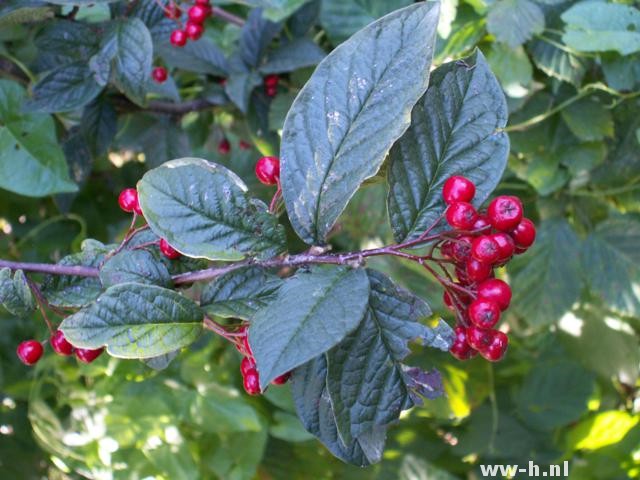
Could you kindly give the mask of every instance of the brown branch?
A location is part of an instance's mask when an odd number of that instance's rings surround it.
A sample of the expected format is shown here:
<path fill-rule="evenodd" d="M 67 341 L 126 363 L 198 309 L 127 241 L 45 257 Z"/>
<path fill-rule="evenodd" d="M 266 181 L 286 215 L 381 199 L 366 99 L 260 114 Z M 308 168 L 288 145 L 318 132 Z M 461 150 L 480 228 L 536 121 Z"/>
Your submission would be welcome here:
<path fill-rule="evenodd" d="M 228 22 L 236 25 L 241 27 L 246 23 L 243 19 L 235 15 L 234 15 L 219 7 L 214 6 L 212 9 L 212 13 L 214 17 L 220 18 Z"/>
<path fill-rule="evenodd" d="M 14 271 L 19 270 L 33 272 L 46 273 L 56 275 L 65 275 L 89 277 L 98 277 L 99 271 L 97 268 L 84 266 L 73 266 L 53 264 L 20 262 L 17 262 L 0 259 L 0 268 L 9 268 Z"/>
<path fill-rule="evenodd" d="M 166 101 L 151 101 L 144 107 L 135 104 L 123 96 L 118 95 L 111 97 L 113 103 L 117 109 L 123 112 L 150 111 L 150 112 L 174 115 L 183 115 L 192 112 L 206 110 L 218 105 L 203 98 L 196 99 L 178 103 Z"/>

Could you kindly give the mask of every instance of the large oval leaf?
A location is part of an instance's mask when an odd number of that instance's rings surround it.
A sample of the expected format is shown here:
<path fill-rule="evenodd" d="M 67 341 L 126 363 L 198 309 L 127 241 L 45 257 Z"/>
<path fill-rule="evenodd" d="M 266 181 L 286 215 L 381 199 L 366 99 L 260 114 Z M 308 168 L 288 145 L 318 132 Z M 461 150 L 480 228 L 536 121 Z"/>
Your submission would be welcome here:
<path fill-rule="evenodd" d="M 176 249 L 187 256 L 219 260 L 238 260 L 248 256 L 271 257 L 283 251 L 285 243 L 284 229 L 277 223 L 277 218 L 268 213 L 266 206 L 261 202 L 248 198 L 245 193 L 247 189 L 242 180 L 226 168 L 197 158 L 185 158 L 168 162 L 157 168 L 146 173 L 138 184 L 140 203 L 148 224 L 157 235 L 165 239 Z"/>
<path fill-rule="evenodd" d="M 362 30 L 337 48 L 323 60 L 294 102 L 285 121 L 281 145 L 283 195 L 292 225 L 302 239 L 309 244 L 324 243 L 326 236 L 352 196 L 364 180 L 376 174 L 393 143 L 409 126 L 411 109 L 427 88 L 440 4 L 428 2 L 414 5 L 388 15 Z"/>
<path fill-rule="evenodd" d="M 203 314 L 197 304 L 174 291 L 155 286 L 132 283 L 123 283 L 111 287 L 95 301 L 75 314 L 66 318 L 60 326 L 67 339 L 77 347 L 93 349 L 105 346 L 111 355 L 123 358 L 145 358 L 156 357 L 177 350 L 190 344 L 198 337 L 202 329 Z"/>
<path fill-rule="evenodd" d="M 509 149 L 508 136 L 499 130 L 506 125 L 507 109 L 504 95 L 499 84 L 489 68 L 481 52 L 477 51 L 468 58 L 446 64 L 434 71 L 429 89 L 413 110 L 411 126 L 391 150 L 391 162 L 388 174 L 389 187 L 388 208 L 391 223 L 397 242 L 417 238 L 445 209 L 441 193 L 444 182 L 452 175 L 461 174 L 475 182 L 477 188 L 474 203 L 479 206 L 496 187 L 505 168 Z"/>

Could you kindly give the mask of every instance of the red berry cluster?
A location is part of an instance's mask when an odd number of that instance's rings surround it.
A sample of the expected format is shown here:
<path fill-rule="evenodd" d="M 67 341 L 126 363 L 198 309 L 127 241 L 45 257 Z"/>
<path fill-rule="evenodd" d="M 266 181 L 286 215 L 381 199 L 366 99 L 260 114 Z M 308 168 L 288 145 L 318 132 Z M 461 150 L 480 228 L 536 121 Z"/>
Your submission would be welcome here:
<path fill-rule="evenodd" d="M 246 392 L 250 395 L 257 395 L 261 393 L 260 386 L 259 374 L 256 368 L 256 363 L 250 346 L 248 340 L 247 331 L 247 327 L 244 326 L 239 329 L 240 337 L 240 342 L 237 346 L 238 351 L 244 355 L 240 365 L 240 369 L 243 379 L 243 386 Z M 274 385 L 284 385 L 289 379 L 291 375 L 289 372 L 275 378 L 271 383 Z"/>
<path fill-rule="evenodd" d="M 259 159 L 255 167 L 255 174 L 259 181 L 265 185 L 272 186 L 278 184 L 280 175 L 280 160 L 276 157 L 266 156 Z"/>
<path fill-rule="evenodd" d="M 208 17 L 212 15 L 212 8 L 209 0 L 195 0 L 194 4 L 189 8 L 187 13 L 188 19 L 185 25 L 180 24 L 180 28 L 173 30 L 170 36 L 170 43 L 177 47 L 182 47 L 186 44 L 188 40 L 196 41 L 201 37 L 204 31 L 204 23 Z M 177 20 L 181 17 L 182 12 L 179 6 L 172 1 L 171 4 L 165 8 L 165 16 Z"/>
<path fill-rule="evenodd" d="M 67 356 L 74 354 L 78 360 L 84 363 L 90 363 L 100 356 L 104 349 L 103 348 L 95 349 L 86 349 L 74 348 L 66 339 L 62 331 L 56 330 L 49 340 L 51 346 L 58 355 Z M 21 362 L 29 366 L 35 365 L 40 359 L 44 352 L 43 344 L 35 340 L 27 340 L 18 345 L 16 353 Z"/>
<path fill-rule="evenodd" d="M 534 243 L 536 232 L 533 222 L 523 216 L 523 207 L 519 198 L 512 196 L 500 196 L 492 200 L 485 212 L 478 212 L 471 203 L 475 193 L 475 184 L 462 176 L 453 176 L 446 181 L 443 188 L 443 199 L 448 206 L 445 215 L 447 221 L 455 231 L 440 247 L 441 254 L 455 265 L 456 284 L 445 292 L 444 301 L 448 308 L 456 312 L 459 325 L 455 328 L 456 338 L 450 352 L 460 360 L 468 359 L 479 353 L 488 361 L 499 361 L 504 355 L 508 345 L 508 338 L 504 333 L 494 328 L 500 320 L 501 313 L 508 308 L 511 298 L 511 290 L 508 284 L 501 280 L 493 278 L 493 268 L 505 265 L 514 255 L 523 253 Z"/>
<path fill-rule="evenodd" d="M 279 76 L 275 74 L 271 74 L 264 77 L 263 82 L 264 90 L 266 95 L 270 97 L 274 97 L 277 95 L 278 89 L 279 80 Z"/>

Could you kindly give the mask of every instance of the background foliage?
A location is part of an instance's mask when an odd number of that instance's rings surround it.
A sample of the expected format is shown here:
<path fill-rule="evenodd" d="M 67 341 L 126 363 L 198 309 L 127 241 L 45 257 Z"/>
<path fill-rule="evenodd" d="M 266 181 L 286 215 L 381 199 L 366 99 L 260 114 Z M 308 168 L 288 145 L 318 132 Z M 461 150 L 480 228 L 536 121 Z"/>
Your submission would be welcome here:
<path fill-rule="evenodd" d="M 0 469 L 11 478 L 253 478 L 463 478 L 478 470 L 478 463 L 571 462 L 571 479 L 617 479 L 640 476 L 640 437 L 638 392 L 640 309 L 640 144 L 640 9 L 632 3 L 543 0 L 444 0 L 438 34 L 435 65 L 470 54 L 477 45 L 484 54 L 508 98 L 510 152 L 508 168 L 497 192 L 520 194 L 540 228 L 536 246 L 507 270 L 515 295 L 508 321 L 512 343 L 506 360 L 494 366 L 477 359 L 463 364 L 432 349 L 415 357 L 412 363 L 437 366 L 444 376 L 447 396 L 410 411 L 391 432 L 383 463 L 362 471 L 337 461 L 303 429 L 294 414 L 289 388 L 271 390 L 261 399 L 240 394 L 239 355 L 208 334 L 162 370 L 105 356 L 87 367 L 50 354 L 29 374 L 13 355 L 21 338 L 45 336 L 43 323 L 2 313 L 0 380 Z M 413 2 L 348 0 L 259 0 L 215 3 L 248 20 L 244 29 L 215 17 L 208 22 L 204 39 L 177 50 L 166 42 L 173 25 L 152 0 L 126 2 L 10 0 L 0 5 L 0 218 L 2 258 L 52 262 L 79 251 L 83 238 L 94 237 L 106 243 L 119 240 L 129 225 L 114 201 L 118 191 L 135 183 L 147 169 L 179 156 L 198 156 L 229 166 L 266 201 L 270 193 L 253 178 L 252 168 L 259 155 L 277 153 L 284 117 L 293 99 L 325 53 L 376 18 Z M 330 238 L 336 248 L 351 249 L 390 242 L 394 238 L 386 219 L 386 191 L 382 176 L 358 192 Z M 444 316 L 439 289 L 414 265 L 378 260 L 370 265 L 393 274 Z M 262 92 L 262 75 L 282 74 L 278 95 L 271 100 Z M 149 81 L 151 64 L 171 66 L 171 78 L 161 86 Z M 231 153 L 221 155 L 216 147 L 223 137 L 232 141 Z M 238 148 L 241 139 L 252 143 L 250 150 Z"/>

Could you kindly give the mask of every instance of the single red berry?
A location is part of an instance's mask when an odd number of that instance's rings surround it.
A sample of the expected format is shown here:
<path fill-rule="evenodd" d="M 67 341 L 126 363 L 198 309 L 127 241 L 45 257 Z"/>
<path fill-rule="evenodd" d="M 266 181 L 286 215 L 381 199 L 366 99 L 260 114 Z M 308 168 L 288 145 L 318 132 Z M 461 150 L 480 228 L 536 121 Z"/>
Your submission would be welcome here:
<path fill-rule="evenodd" d="M 218 152 L 223 155 L 229 154 L 231 150 L 231 145 L 228 139 L 224 138 L 219 142 L 218 147 Z"/>
<path fill-rule="evenodd" d="M 463 176 L 452 176 L 445 181 L 442 192 L 445 203 L 449 205 L 458 202 L 470 202 L 473 198 L 475 194 L 475 184 Z"/>
<path fill-rule="evenodd" d="M 279 76 L 274 74 L 270 75 L 267 75 L 264 79 L 264 85 L 267 87 L 277 87 L 279 82 Z"/>
<path fill-rule="evenodd" d="M 474 349 L 478 351 L 483 351 L 491 343 L 493 336 L 493 331 L 485 329 L 472 325 L 466 329 L 466 335 L 467 343 Z"/>
<path fill-rule="evenodd" d="M 20 343 L 17 348 L 16 352 L 18 357 L 22 363 L 28 366 L 31 366 L 35 364 L 39 361 L 43 354 L 44 349 L 41 343 L 35 340 L 28 340 Z"/>
<path fill-rule="evenodd" d="M 276 96 L 278 91 L 277 87 L 275 87 L 265 86 L 265 93 L 267 96 L 272 98 Z"/>
<path fill-rule="evenodd" d="M 168 4 L 164 10 L 164 15 L 168 18 L 172 19 L 176 19 L 180 18 L 181 14 L 181 10 L 177 4 L 172 2 L 173 3 Z"/>
<path fill-rule="evenodd" d="M 287 383 L 291 376 L 291 372 L 288 372 L 275 378 L 271 383 L 274 385 L 283 385 Z"/>
<path fill-rule="evenodd" d="M 503 232 L 499 232 L 489 236 L 498 244 L 499 250 L 499 255 L 498 262 L 505 262 L 509 260 L 513 255 L 515 250 L 515 245 L 513 240 L 510 235 Z"/>
<path fill-rule="evenodd" d="M 202 24 L 206 19 L 209 15 L 209 8 L 206 6 L 197 4 L 188 9 L 188 16 L 190 21 L 198 24 Z"/>
<path fill-rule="evenodd" d="M 443 295 L 443 301 L 446 307 L 450 310 L 455 311 L 455 307 L 454 306 L 453 301 L 449 292 L 445 291 Z"/>
<path fill-rule="evenodd" d="M 479 213 L 476 221 L 473 226 L 472 230 L 475 231 L 479 231 L 486 232 L 488 231 L 491 224 L 487 215 Z"/>
<path fill-rule="evenodd" d="M 526 218 L 522 218 L 522 219 L 515 229 L 511 232 L 511 236 L 518 247 L 528 248 L 534 243 L 536 236 L 536 229 L 534 223 L 530 219 Z"/>
<path fill-rule="evenodd" d="M 204 7 L 210 6 L 210 0 L 195 0 L 195 4 L 197 5 L 206 6 Z"/>
<path fill-rule="evenodd" d="M 525 247 L 521 247 L 517 246 L 515 248 L 515 253 L 516 255 L 520 255 L 524 253 L 529 249 Z"/>
<path fill-rule="evenodd" d="M 471 252 L 472 257 L 484 263 L 492 264 L 498 261 L 500 257 L 500 251 L 498 243 L 490 236 L 484 235 L 474 239 L 472 243 Z"/>
<path fill-rule="evenodd" d="M 130 213 L 135 211 L 139 207 L 138 194 L 136 189 L 132 188 L 127 188 L 120 193 L 118 199 L 118 203 L 121 209 L 126 212 Z"/>
<path fill-rule="evenodd" d="M 100 356 L 103 352 L 105 348 L 93 349 L 83 349 L 77 348 L 75 351 L 75 355 L 78 360 L 82 362 L 87 364 L 91 363 Z"/>
<path fill-rule="evenodd" d="M 495 302 L 481 299 L 475 299 L 469 306 L 468 311 L 468 315 L 471 322 L 478 327 L 486 329 L 493 328 L 498 323 L 501 314 L 500 307 Z"/>
<path fill-rule="evenodd" d="M 494 228 L 498 230 L 507 232 L 512 230 L 517 227 L 521 220 L 523 215 L 523 207 L 521 202 L 517 197 L 511 196 L 500 196 L 492 200 L 488 207 L 487 212 L 491 223 Z"/>
<path fill-rule="evenodd" d="M 492 264 L 480 261 L 475 258 L 468 258 L 465 264 L 466 273 L 468 280 L 472 283 L 477 283 L 482 281 L 490 277 L 492 273 Z"/>
<path fill-rule="evenodd" d="M 74 353 L 74 347 L 67 341 L 62 331 L 60 330 L 56 330 L 50 339 L 50 343 L 54 351 L 58 354 L 64 356 L 68 356 Z"/>
<path fill-rule="evenodd" d="M 456 229 L 463 230 L 471 230 L 478 217 L 477 211 L 470 203 L 464 202 L 454 202 L 447 208 L 446 215 L 447 222 Z"/>
<path fill-rule="evenodd" d="M 471 253 L 471 248 L 473 240 L 473 237 L 469 236 L 462 236 L 453 241 L 452 252 L 452 256 L 455 261 L 459 263 L 463 263 L 470 257 Z"/>
<path fill-rule="evenodd" d="M 188 38 L 194 41 L 198 40 L 202 35 L 204 31 L 202 24 L 196 23 L 190 20 L 187 23 L 185 27 L 185 32 Z"/>
<path fill-rule="evenodd" d="M 243 386 L 246 392 L 250 395 L 258 395 L 260 392 L 259 379 L 259 375 L 256 369 L 249 369 L 246 373 L 243 379 Z"/>
<path fill-rule="evenodd" d="M 477 294 L 477 298 L 480 299 L 492 301 L 498 305 L 502 311 L 506 310 L 509 306 L 512 294 L 511 290 L 508 284 L 501 280 L 497 279 L 488 279 L 478 285 Z"/>
<path fill-rule="evenodd" d="M 256 365 L 255 361 L 253 357 L 243 357 L 243 358 L 240 365 L 241 374 L 244 376 L 242 377 L 246 376 L 248 371 L 252 369 L 255 369 Z"/>
<path fill-rule="evenodd" d="M 279 179 L 280 173 L 280 160 L 276 157 L 267 156 L 259 159 L 255 167 L 255 173 L 260 182 L 266 185 L 276 185 Z"/>
<path fill-rule="evenodd" d="M 167 79 L 168 77 L 167 69 L 161 66 L 157 66 L 159 67 L 155 67 L 152 71 L 152 77 L 155 82 L 160 84 L 164 83 Z"/>
<path fill-rule="evenodd" d="M 187 41 L 187 35 L 185 31 L 181 30 L 175 30 L 171 33 L 170 38 L 170 43 L 175 46 L 177 47 L 181 47 L 185 45 Z"/>
<path fill-rule="evenodd" d="M 238 145 L 241 150 L 248 150 L 252 148 L 252 144 L 244 140 L 240 140 Z"/>
<path fill-rule="evenodd" d="M 454 329 L 456 337 L 449 351 L 456 358 L 460 360 L 466 360 L 471 358 L 477 354 L 477 352 L 471 348 L 471 347 L 467 342 L 465 328 L 460 326 L 459 326 Z"/>
<path fill-rule="evenodd" d="M 488 345 L 487 345 L 482 349 L 479 352 L 485 359 L 494 362 L 501 360 L 504 356 L 506 352 L 508 345 L 508 338 L 506 334 L 500 331 L 493 331 L 491 339 Z"/>
<path fill-rule="evenodd" d="M 166 257 L 173 260 L 181 257 L 181 253 L 176 250 L 164 239 L 160 239 L 159 246 L 161 253 Z"/>

